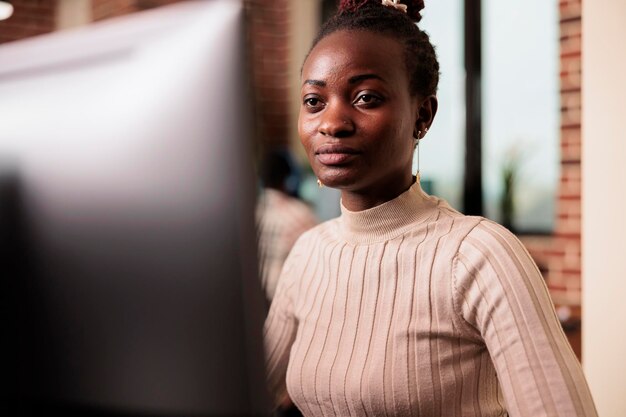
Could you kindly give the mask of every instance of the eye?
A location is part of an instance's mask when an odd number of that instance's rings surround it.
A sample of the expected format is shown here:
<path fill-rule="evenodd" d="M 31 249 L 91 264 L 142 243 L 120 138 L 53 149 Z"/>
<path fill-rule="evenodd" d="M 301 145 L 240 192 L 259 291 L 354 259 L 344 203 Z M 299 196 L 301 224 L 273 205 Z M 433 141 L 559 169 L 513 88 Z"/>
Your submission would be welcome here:
<path fill-rule="evenodd" d="M 321 110 L 323 106 L 323 103 L 319 97 L 309 95 L 304 97 L 303 101 L 303 105 L 309 110 L 307 111 L 315 112 Z"/>
<path fill-rule="evenodd" d="M 373 107 L 379 104 L 384 100 L 378 95 L 370 93 L 360 93 L 354 102 L 355 105 L 361 106 L 369 108 L 369 107 Z"/>

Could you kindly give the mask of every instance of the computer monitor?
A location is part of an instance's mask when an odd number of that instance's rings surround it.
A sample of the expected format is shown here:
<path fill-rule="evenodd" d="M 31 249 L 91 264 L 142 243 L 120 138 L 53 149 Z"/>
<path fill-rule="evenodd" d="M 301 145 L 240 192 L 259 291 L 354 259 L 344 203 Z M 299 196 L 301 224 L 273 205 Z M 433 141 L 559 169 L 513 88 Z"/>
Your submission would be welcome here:
<path fill-rule="evenodd" d="M 250 109 L 244 59 L 243 8 L 239 0 L 185 2 L 95 24 L 83 28 L 0 45 L 0 274 L 2 282 L 2 380 L 10 386 L 1 405 L 10 415 L 59 411 L 66 415 L 260 415 L 266 410 L 261 339 L 264 303 L 256 271 L 254 216 L 255 183 L 251 165 Z"/>

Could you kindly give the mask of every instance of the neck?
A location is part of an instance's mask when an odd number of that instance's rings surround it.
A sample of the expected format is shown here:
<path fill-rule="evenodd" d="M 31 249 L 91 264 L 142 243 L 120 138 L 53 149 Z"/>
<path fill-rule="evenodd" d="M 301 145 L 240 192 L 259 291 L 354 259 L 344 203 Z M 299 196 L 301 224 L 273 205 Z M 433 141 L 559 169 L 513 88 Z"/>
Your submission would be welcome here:
<path fill-rule="evenodd" d="M 418 183 L 414 183 L 408 190 L 395 198 L 380 205 L 363 211 L 351 211 L 342 203 L 338 232 L 342 239 L 353 244 L 368 244 L 392 239 L 425 222 L 437 214 L 437 207 L 441 206 L 442 202 L 435 198 L 429 196 L 422 191 Z"/>
<path fill-rule="evenodd" d="M 363 211 L 375 207 L 393 199 L 408 190 L 415 181 L 415 179 L 410 172 L 409 175 L 397 180 L 381 186 L 358 190 L 342 190 L 341 197 L 343 206 L 350 211 Z"/>

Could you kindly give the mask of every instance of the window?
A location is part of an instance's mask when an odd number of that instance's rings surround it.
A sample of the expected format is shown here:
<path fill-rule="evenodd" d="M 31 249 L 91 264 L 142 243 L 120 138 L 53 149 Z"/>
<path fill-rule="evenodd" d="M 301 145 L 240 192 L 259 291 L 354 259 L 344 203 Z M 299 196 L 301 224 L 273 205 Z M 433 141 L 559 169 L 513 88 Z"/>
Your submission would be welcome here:
<path fill-rule="evenodd" d="M 465 141 L 465 82 L 463 32 L 463 2 L 459 0 L 440 0 L 429 2 L 423 13 L 423 18 L 419 26 L 428 33 L 438 55 L 441 74 L 438 93 L 439 108 L 432 127 L 425 139 L 420 144 L 420 168 L 423 185 L 426 191 L 446 199 L 454 208 L 461 209 L 464 166 Z"/>
<path fill-rule="evenodd" d="M 543 0 L 483 0 L 483 181 L 486 216 L 505 223 L 501 206 L 507 165 L 515 171 L 513 227 L 518 232 L 551 232 L 554 226 L 555 195 L 559 172 L 559 146 L 558 23 L 558 2 Z"/>

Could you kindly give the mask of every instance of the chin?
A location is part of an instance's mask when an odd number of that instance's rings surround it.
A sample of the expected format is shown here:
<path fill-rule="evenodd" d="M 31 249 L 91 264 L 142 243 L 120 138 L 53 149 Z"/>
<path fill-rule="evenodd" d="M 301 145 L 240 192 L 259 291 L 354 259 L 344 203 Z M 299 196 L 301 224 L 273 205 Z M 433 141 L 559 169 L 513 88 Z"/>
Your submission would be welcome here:
<path fill-rule="evenodd" d="M 326 187 L 341 189 L 350 189 L 355 188 L 358 184 L 359 180 L 362 180 L 362 177 L 357 176 L 352 173 L 340 172 L 340 170 L 332 170 L 335 172 L 318 172 L 317 177 L 322 183 Z"/>
<path fill-rule="evenodd" d="M 378 176 L 375 171 L 382 169 L 381 167 L 371 166 L 359 160 L 353 161 L 340 165 L 325 165 L 314 159 L 312 166 L 314 172 L 317 178 L 321 181 L 324 186 L 337 189 L 351 191 L 367 188 L 368 184 L 376 182 Z"/>

